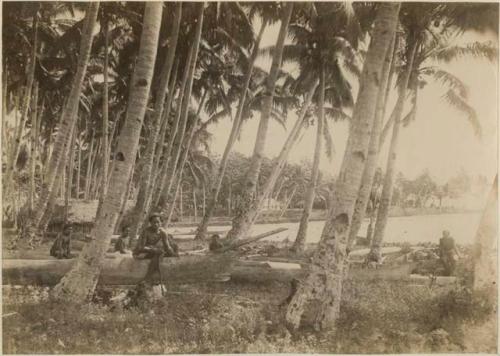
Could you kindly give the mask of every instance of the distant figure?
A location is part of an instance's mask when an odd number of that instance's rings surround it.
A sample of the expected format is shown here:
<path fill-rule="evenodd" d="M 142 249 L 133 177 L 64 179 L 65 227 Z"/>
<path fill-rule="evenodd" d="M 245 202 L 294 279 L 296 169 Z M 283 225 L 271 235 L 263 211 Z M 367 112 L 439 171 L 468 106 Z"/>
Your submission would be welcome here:
<path fill-rule="evenodd" d="M 455 270 L 458 257 L 460 255 L 454 241 L 449 232 L 450 231 L 444 230 L 439 242 L 439 256 L 444 268 L 444 272 L 445 276 L 449 276 L 453 274 Z"/>
<path fill-rule="evenodd" d="M 220 236 L 217 234 L 213 234 L 211 237 L 211 241 L 209 245 L 209 250 L 213 252 L 222 249 L 224 246 L 220 239 Z"/>
<path fill-rule="evenodd" d="M 73 257 L 71 254 L 71 237 L 73 229 L 71 224 L 65 224 L 63 227 L 63 231 L 57 236 L 50 250 L 50 255 L 59 259 L 69 259 Z"/>
<path fill-rule="evenodd" d="M 145 229 L 140 236 L 136 247 L 133 252 L 133 257 L 139 259 L 152 259 L 145 277 L 145 281 L 151 281 L 153 274 L 158 273 L 161 279 L 160 263 L 163 256 L 176 256 L 178 254 L 170 244 L 167 233 L 161 228 L 161 217 L 157 214 L 152 214 L 149 218 L 150 226 Z"/>
<path fill-rule="evenodd" d="M 129 238 L 130 228 L 130 227 L 126 225 L 122 227 L 122 230 L 120 235 L 115 243 L 114 248 L 115 252 L 120 252 L 120 254 L 126 254 L 127 246 L 131 246 L 127 242 Z"/>

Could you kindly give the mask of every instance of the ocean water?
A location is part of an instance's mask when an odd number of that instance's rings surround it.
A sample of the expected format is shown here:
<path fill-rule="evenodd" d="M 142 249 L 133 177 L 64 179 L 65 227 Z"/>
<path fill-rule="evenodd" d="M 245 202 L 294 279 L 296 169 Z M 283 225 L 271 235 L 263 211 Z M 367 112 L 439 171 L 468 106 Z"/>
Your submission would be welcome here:
<path fill-rule="evenodd" d="M 443 230 L 449 230 L 457 243 L 462 244 L 469 244 L 473 243 L 481 215 L 480 213 L 461 213 L 457 214 L 449 214 L 427 215 L 396 217 L 389 218 L 386 229 L 384 240 L 386 242 L 407 242 L 413 244 L 421 242 L 438 242 Z M 287 238 L 292 242 L 295 238 L 298 230 L 299 222 L 294 223 L 264 224 L 253 225 L 250 234 L 251 236 L 282 227 L 289 229 L 264 240 L 273 241 L 280 241 Z M 308 227 L 306 241 L 310 243 L 318 242 L 324 225 L 324 221 L 310 221 Z M 365 236 L 368 223 L 366 219 L 360 228 L 359 236 Z M 229 229 L 229 226 L 211 226 L 210 231 L 225 231 Z M 179 228 L 175 231 L 188 231 L 193 230 L 193 228 Z"/>

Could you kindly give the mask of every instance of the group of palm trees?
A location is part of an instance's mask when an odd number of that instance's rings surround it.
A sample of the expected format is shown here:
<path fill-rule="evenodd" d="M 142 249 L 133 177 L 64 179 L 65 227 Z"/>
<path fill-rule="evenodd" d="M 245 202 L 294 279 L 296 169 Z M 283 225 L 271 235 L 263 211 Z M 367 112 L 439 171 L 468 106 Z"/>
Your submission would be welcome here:
<path fill-rule="evenodd" d="M 330 201 L 328 217 L 309 274 L 289 305 L 286 320 L 296 328 L 309 301 L 321 299 L 315 324 L 319 328 L 330 328 L 337 318 L 346 258 L 364 217 L 378 163 L 378 154 L 386 136 L 392 130 L 387 166 L 374 234 L 374 248 L 380 247 L 391 201 L 400 127 L 416 118 L 418 92 L 431 78 L 447 86 L 446 100 L 468 117 L 479 135 L 481 129 L 473 108 L 467 102 L 467 87 L 439 64 L 465 55 L 495 59 L 497 50 L 491 43 L 475 43 L 463 46 L 450 45 L 454 37 L 468 29 L 484 30 L 484 19 L 499 9 L 492 4 L 400 3 L 289 2 L 135 3 L 43 3 L 4 3 L 3 117 L 14 110 L 18 122 L 4 125 L 5 159 L 4 200 L 14 202 L 23 177 L 18 168 L 24 147 L 30 146 L 29 188 L 23 237 L 35 246 L 47 224 L 60 189 L 66 185 L 71 195 L 73 164 L 78 162 L 76 197 L 100 199 L 91 242 L 85 246 L 77 262 L 54 290 L 56 296 L 82 301 L 93 293 L 110 239 L 122 213 L 132 185 L 137 187 L 131 233 L 138 234 L 150 212 L 159 211 L 170 221 L 179 189 L 186 175 L 196 176 L 196 159 L 209 135 L 206 128 L 222 119 L 231 120 L 232 127 L 211 188 L 208 203 L 195 238 L 203 239 L 216 207 L 232 149 L 241 136 L 244 121 L 260 113 L 259 124 L 251 161 L 243 183 L 244 190 L 228 238 L 246 236 L 285 168 L 290 151 L 308 124 L 316 124 L 316 142 L 313 163 L 295 250 L 303 251 L 308 222 L 317 186 L 323 141 L 331 148 L 328 119 L 349 120 L 349 138 Z M 265 182 L 257 189 L 271 119 L 283 122 L 290 110 L 297 110 L 297 121 L 291 125 L 285 142 Z M 261 49 L 261 40 L 269 26 L 280 26 L 276 45 Z M 269 73 L 255 65 L 258 56 L 271 56 Z M 298 69 L 298 76 L 286 72 L 283 63 L 293 63 Z M 388 107 L 388 97 L 394 92 L 398 98 L 393 109 Z M 358 82 L 359 90 L 354 100 L 350 78 Z M 80 175 L 84 175 L 85 189 L 81 189 Z M 408 101 L 412 109 L 404 113 Z"/>

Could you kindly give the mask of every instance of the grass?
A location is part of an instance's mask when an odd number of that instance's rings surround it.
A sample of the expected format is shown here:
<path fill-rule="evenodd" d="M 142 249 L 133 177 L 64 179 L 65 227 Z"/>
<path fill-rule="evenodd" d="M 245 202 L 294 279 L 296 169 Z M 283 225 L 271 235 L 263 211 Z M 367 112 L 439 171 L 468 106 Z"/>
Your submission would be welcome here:
<path fill-rule="evenodd" d="M 347 281 L 344 286 L 343 301 L 336 334 L 317 333 L 306 327 L 292 334 L 284 326 L 284 308 L 277 306 L 288 294 L 288 285 L 277 283 L 258 285 L 233 283 L 172 286 L 165 298 L 153 304 L 147 304 L 131 309 L 114 308 L 105 304 L 110 294 L 118 291 L 102 289 L 97 293 L 100 302 L 81 306 L 60 304 L 45 298 L 46 292 L 36 288 L 4 290 L 4 313 L 18 312 L 5 318 L 3 325 L 3 353 L 37 353 L 121 353 L 126 354 L 191 353 L 349 353 L 474 352 L 496 352 L 496 325 L 491 316 L 493 303 L 484 294 L 471 292 L 466 288 L 459 286 L 448 289 L 431 289 L 425 286 L 411 286 L 396 282 L 364 281 Z"/>

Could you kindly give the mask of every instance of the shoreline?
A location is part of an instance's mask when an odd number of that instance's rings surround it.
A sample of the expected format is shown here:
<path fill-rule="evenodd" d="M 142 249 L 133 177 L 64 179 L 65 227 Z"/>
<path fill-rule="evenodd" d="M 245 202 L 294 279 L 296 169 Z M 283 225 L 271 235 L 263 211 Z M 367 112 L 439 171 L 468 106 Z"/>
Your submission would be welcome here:
<path fill-rule="evenodd" d="M 452 209 L 437 211 L 429 211 L 429 209 L 425 209 L 404 214 L 403 209 L 398 208 L 398 211 L 391 211 L 389 214 L 389 218 L 409 217 L 420 216 L 450 215 L 480 213 L 480 210 L 464 210 Z M 269 219 L 263 218 L 259 219 L 254 223 L 255 225 L 272 224 L 299 223 L 301 216 L 297 216 L 287 217 L 283 217 L 279 219 L 267 218 Z M 215 217 L 207 226 L 232 226 L 232 219 L 228 217 Z M 197 227 L 200 221 L 183 221 L 181 222 L 172 222 L 169 227 L 171 228 L 180 227 Z M 327 211 L 321 211 L 315 210 L 311 215 L 309 221 L 322 221 L 326 220 Z M 369 218 L 365 217 L 365 221 Z"/>

